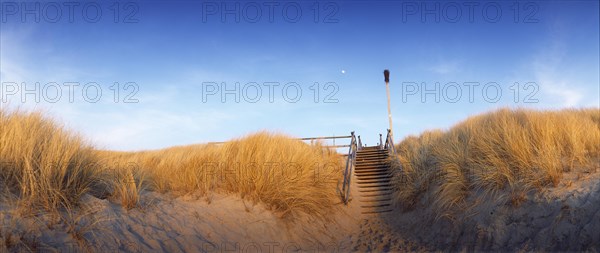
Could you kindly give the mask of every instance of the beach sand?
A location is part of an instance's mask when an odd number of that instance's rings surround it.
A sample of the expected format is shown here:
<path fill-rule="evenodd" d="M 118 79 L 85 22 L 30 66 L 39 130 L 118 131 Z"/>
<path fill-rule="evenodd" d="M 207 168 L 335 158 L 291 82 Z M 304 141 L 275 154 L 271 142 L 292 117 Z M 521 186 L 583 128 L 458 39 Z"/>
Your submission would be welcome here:
<path fill-rule="evenodd" d="M 244 252 L 357 252 L 453 250 L 600 250 L 600 173 L 567 173 L 559 186 L 548 188 L 542 192 L 529 194 L 524 202 L 518 206 L 496 203 L 483 204 L 453 221 L 446 219 L 434 219 L 430 209 L 426 205 L 407 212 L 400 209 L 386 215 L 375 215 L 365 216 L 360 213 L 360 203 L 354 198 L 347 207 L 341 203 L 335 206 L 327 220 L 319 220 L 301 215 L 293 217 L 275 213 L 260 203 L 249 202 L 237 196 L 220 193 L 213 193 L 206 196 L 187 195 L 178 197 L 154 192 L 142 192 L 141 206 L 126 211 L 120 204 L 88 195 L 83 198 L 81 206 L 70 213 L 60 213 L 63 218 L 43 213 L 26 217 L 20 216 L 15 208 L 5 204 L 1 208 L 0 216 L 1 226 L 0 251 L 69 252 L 221 252 L 227 251 Z M 356 187 L 352 186 L 352 195 L 357 196 Z"/>

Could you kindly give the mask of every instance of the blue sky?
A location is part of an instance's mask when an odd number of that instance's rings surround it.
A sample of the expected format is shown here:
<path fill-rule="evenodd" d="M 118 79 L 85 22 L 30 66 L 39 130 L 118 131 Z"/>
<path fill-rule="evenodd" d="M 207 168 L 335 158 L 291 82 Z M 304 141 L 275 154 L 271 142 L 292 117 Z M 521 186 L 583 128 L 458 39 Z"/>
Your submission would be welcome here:
<path fill-rule="evenodd" d="M 503 107 L 547 108 L 600 107 L 599 52 L 599 1 L 554 1 L 542 2 L 520 1 L 449 2 L 381 1 L 296 1 L 248 3 L 244 1 L 86 1 L 74 6 L 59 2 L 34 1 L 16 2 L 2 0 L 0 6 L 0 70 L 2 106 L 41 110 L 88 138 L 99 147 L 120 150 L 139 150 L 231 139 L 262 130 L 274 131 L 299 137 L 345 135 L 353 131 L 362 136 L 364 144 L 374 145 L 388 127 L 385 86 L 382 73 L 386 68 L 392 72 L 390 85 L 395 138 L 397 142 L 406 136 L 434 128 L 446 129 L 471 115 Z M 223 97 L 223 88 L 233 91 Z M 103 96 L 97 97 L 96 90 L 101 90 Z"/>

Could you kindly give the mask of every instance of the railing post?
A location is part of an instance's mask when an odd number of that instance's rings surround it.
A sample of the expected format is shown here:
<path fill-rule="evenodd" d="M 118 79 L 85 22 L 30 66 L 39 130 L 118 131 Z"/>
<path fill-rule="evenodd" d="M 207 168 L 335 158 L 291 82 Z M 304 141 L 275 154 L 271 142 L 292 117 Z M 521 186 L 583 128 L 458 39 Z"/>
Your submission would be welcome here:
<path fill-rule="evenodd" d="M 386 141 L 386 147 L 390 153 L 390 154 L 394 155 L 395 153 L 395 148 L 394 146 L 392 133 L 390 129 L 388 129 L 388 131 Z"/>
<path fill-rule="evenodd" d="M 384 145 L 382 139 L 382 135 L 380 132 L 379 136 L 380 134 L 380 149 L 384 149 Z"/>
<path fill-rule="evenodd" d="M 358 137 L 358 145 L 357 149 L 360 150 L 362 147 L 362 143 L 360 135 Z"/>
<path fill-rule="evenodd" d="M 352 140 L 350 145 L 352 157 L 349 167 L 347 185 L 345 195 L 345 204 L 347 204 L 349 200 L 350 190 L 350 186 L 352 174 L 352 169 L 354 165 L 355 155 L 355 149 L 354 144 L 356 141 L 354 135 L 354 133 L 352 133 Z"/>
<path fill-rule="evenodd" d="M 354 134 L 354 130 L 351 133 L 351 139 L 347 160 L 346 167 L 344 173 L 344 180 L 342 190 L 342 197 L 345 205 L 346 204 L 347 204 L 349 199 L 350 185 L 351 175 L 354 164 L 356 149 L 356 138 Z"/>

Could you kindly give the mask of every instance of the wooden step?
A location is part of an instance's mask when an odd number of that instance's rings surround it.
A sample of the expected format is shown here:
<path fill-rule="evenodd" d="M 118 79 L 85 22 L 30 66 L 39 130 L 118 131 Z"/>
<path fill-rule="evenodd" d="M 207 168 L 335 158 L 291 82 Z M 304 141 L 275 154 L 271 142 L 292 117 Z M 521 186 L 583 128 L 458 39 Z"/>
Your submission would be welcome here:
<path fill-rule="evenodd" d="M 377 185 L 381 186 L 386 185 L 390 185 L 393 183 L 389 181 L 387 182 L 367 182 L 369 183 L 357 182 L 357 183 L 359 187 L 369 187 L 373 185 Z"/>
<path fill-rule="evenodd" d="M 382 164 L 378 165 L 359 165 L 355 166 L 355 170 L 361 170 L 378 169 L 389 169 L 390 167 L 390 165 L 385 164 Z"/>
<path fill-rule="evenodd" d="M 391 195 L 387 195 L 385 196 L 381 196 L 363 197 L 362 197 L 358 199 L 362 202 L 373 202 L 384 201 L 388 201 L 389 199 L 390 203 L 392 199 L 393 199 Z"/>
<path fill-rule="evenodd" d="M 388 154 L 386 153 L 375 153 L 371 154 L 357 154 L 357 159 L 364 158 L 384 158 L 388 157 Z"/>
<path fill-rule="evenodd" d="M 362 184 L 379 183 L 389 183 L 392 181 L 388 179 L 373 179 L 369 180 L 359 179 L 357 181 L 358 184 Z"/>
<path fill-rule="evenodd" d="M 370 177 L 379 176 L 383 177 L 384 176 L 388 176 L 392 173 L 390 173 L 386 170 L 364 170 L 362 171 L 355 171 L 355 176 L 359 179 L 365 180 L 369 180 L 370 179 L 365 179 L 365 177 Z"/>
<path fill-rule="evenodd" d="M 386 157 L 379 157 L 381 158 L 373 157 L 357 157 L 355 161 L 358 162 L 387 162 L 388 160 L 388 158 Z"/>
<path fill-rule="evenodd" d="M 379 188 L 387 187 L 392 185 L 391 182 L 369 182 L 365 183 L 359 182 L 357 183 L 360 189 L 361 188 L 366 188 L 381 187 Z"/>
<path fill-rule="evenodd" d="M 380 169 L 384 168 L 387 169 L 391 166 L 387 164 L 382 164 L 370 165 L 364 164 L 366 165 L 357 165 L 356 164 L 355 169 L 361 170 L 366 169 Z"/>
<path fill-rule="evenodd" d="M 368 202 L 372 200 L 375 201 L 385 200 L 388 199 L 392 199 L 392 196 L 390 195 L 386 195 L 382 196 L 376 195 L 378 196 L 361 197 L 360 196 L 359 200 Z"/>
<path fill-rule="evenodd" d="M 366 155 L 362 155 L 360 154 L 355 157 L 358 159 L 385 159 L 389 157 L 387 154 L 380 154 Z"/>
<path fill-rule="evenodd" d="M 390 173 L 388 170 L 384 169 L 382 170 L 376 170 L 358 171 L 354 171 L 354 173 L 357 177 L 366 176 L 384 176 L 390 174 Z"/>
<path fill-rule="evenodd" d="M 357 157 L 356 160 L 359 161 L 386 161 L 387 159 L 387 157 Z"/>
<path fill-rule="evenodd" d="M 367 162 L 363 163 L 357 163 L 356 162 L 355 167 L 367 167 L 372 166 L 372 167 L 391 166 L 391 164 L 384 162 Z"/>
<path fill-rule="evenodd" d="M 357 157 L 385 157 L 390 155 L 386 152 L 378 152 L 376 153 L 356 153 Z"/>
<path fill-rule="evenodd" d="M 367 176 L 372 176 L 370 177 L 377 176 L 385 176 L 389 175 L 389 173 L 384 171 L 385 172 L 375 172 L 367 173 L 367 172 L 360 174 L 356 174 L 358 180 L 363 179 L 362 177 Z"/>
<path fill-rule="evenodd" d="M 388 158 L 388 156 L 378 156 L 380 157 L 374 156 L 358 156 L 357 155 L 356 160 L 362 160 L 360 161 L 367 160 L 372 160 L 370 161 L 377 160 L 387 160 Z"/>
<path fill-rule="evenodd" d="M 358 164 L 354 166 L 356 167 L 355 168 L 361 169 L 370 168 L 381 168 L 383 167 L 387 168 L 391 166 L 388 164 Z"/>
<path fill-rule="evenodd" d="M 379 169 L 377 170 L 367 170 L 355 171 L 355 175 L 358 179 L 362 179 L 365 180 L 365 177 L 382 176 L 388 176 L 392 174 L 388 171 L 384 169 Z"/>
<path fill-rule="evenodd" d="M 391 187 L 387 188 L 373 188 L 363 189 L 359 189 L 359 192 L 380 192 L 387 191 L 391 191 L 394 189 Z"/>
<path fill-rule="evenodd" d="M 357 151 L 357 155 L 377 155 L 384 154 L 386 155 L 390 153 L 384 150 L 381 151 L 366 151 L 368 152 L 361 151 Z"/>
<path fill-rule="evenodd" d="M 361 146 L 361 150 L 380 150 L 380 146 L 363 146 L 362 148 Z"/>
<path fill-rule="evenodd" d="M 390 162 L 386 159 L 362 159 L 358 158 L 354 161 L 357 163 L 365 163 L 369 162 L 374 163 L 376 162 L 381 163 L 388 163 Z"/>
<path fill-rule="evenodd" d="M 368 176 L 386 176 L 390 174 L 386 171 L 378 171 L 376 172 L 363 172 L 357 173 L 355 174 L 358 180 L 363 179 L 363 177 Z"/>
<path fill-rule="evenodd" d="M 389 152 L 387 151 L 357 151 L 356 153 L 358 156 L 363 155 L 372 155 L 385 154 L 389 154 Z"/>
<path fill-rule="evenodd" d="M 381 182 L 391 183 L 393 181 L 389 178 L 372 179 L 357 178 L 357 182 L 364 183 Z"/>
<path fill-rule="evenodd" d="M 381 188 L 390 187 L 393 185 L 390 183 L 384 184 L 380 184 L 379 183 L 375 184 L 362 184 L 357 187 L 364 189 L 367 188 Z"/>
<path fill-rule="evenodd" d="M 365 176 L 367 174 L 371 174 L 375 173 L 377 174 L 381 173 L 385 174 L 389 174 L 389 172 L 388 168 L 365 168 L 361 169 L 355 170 L 355 175 Z"/>
<path fill-rule="evenodd" d="M 389 173 L 389 168 L 385 167 L 374 167 L 372 168 L 355 168 L 355 175 L 359 176 L 357 175 L 366 176 L 363 174 L 368 173 L 376 173 L 378 172 Z"/>
<path fill-rule="evenodd" d="M 363 180 L 380 179 L 389 179 L 391 180 L 393 176 L 389 174 L 385 175 L 379 176 L 362 176 L 357 175 L 357 179 L 359 180 Z"/>
<path fill-rule="evenodd" d="M 387 154 L 357 154 L 356 158 L 359 159 L 369 158 L 374 159 L 381 159 L 389 157 Z"/>
<path fill-rule="evenodd" d="M 360 172 L 376 170 L 390 170 L 390 167 L 388 166 L 363 166 L 359 167 L 355 167 L 354 170 Z"/>
<path fill-rule="evenodd" d="M 355 167 L 355 171 L 362 171 L 379 170 L 388 170 L 391 168 L 388 166 L 361 166 L 359 167 Z"/>
<path fill-rule="evenodd" d="M 354 170 L 356 174 L 360 174 L 372 172 L 388 172 L 391 170 L 387 167 L 365 167 L 363 168 L 355 168 Z"/>
<path fill-rule="evenodd" d="M 360 198 L 361 202 L 382 202 L 391 201 L 392 199 L 391 195 L 387 195 L 385 196 L 377 196 L 369 198 Z"/>
<path fill-rule="evenodd" d="M 387 195 L 390 195 L 394 192 L 391 190 L 387 190 L 389 191 L 374 192 L 364 193 L 359 195 L 359 196 L 364 198 L 375 197 Z"/>
<path fill-rule="evenodd" d="M 386 207 L 391 206 L 391 203 L 387 203 L 383 202 L 385 203 L 375 203 L 371 204 L 361 205 L 362 208 L 375 208 Z"/>
<path fill-rule="evenodd" d="M 391 186 L 391 182 L 382 182 L 384 183 L 378 182 L 374 182 L 376 183 L 358 183 L 358 187 L 361 188 L 368 188 L 379 187 L 381 188 Z"/>

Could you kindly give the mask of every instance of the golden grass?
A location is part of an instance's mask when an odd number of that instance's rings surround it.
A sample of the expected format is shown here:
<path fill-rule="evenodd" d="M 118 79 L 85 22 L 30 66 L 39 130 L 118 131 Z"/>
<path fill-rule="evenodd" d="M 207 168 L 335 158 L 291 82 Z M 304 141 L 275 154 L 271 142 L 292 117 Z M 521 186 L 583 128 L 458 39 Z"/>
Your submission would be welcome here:
<path fill-rule="evenodd" d="M 0 186 L 4 189 L 0 193 L 2 197 L 16 200 L 26 206 L 54 211 L 62 207 L 69 209 L 77 205 L 79 198 L 88 192 L 100 198 L 107 196 L 129 209 L 137 207 L 140 202 L 140 194 L 143 189 L 181 195 L 186 194 L 207 194 L 214 191 L 235 194 L 265 204 L 282 215 L 292 215 L 300 212 L 323 218 L 337 200 L 336 185 L 341 175 L 341 160 L 338 154 L 319 145 L 310 145 L 286 136 L 261 132 L 220 145 L 195 145 L 154 151 L 132 152 L 119 152 L 96 150 L 80 137 L 66 130 L 38 112 L 6 111 L 0 110 Z"/>
<path fill-rule="evenodd" d="M 112 160 L 119 160 L 123 163 L 135 164 L 134 170 L 145 174 L 148 182 L 147 187 L 153 190 L 178 194 L 196 193 L 205 194 L 215 191 L 238 194 L 244 198 L 262 202 L 283 215 L 292 214 L 298 211 L 323 217 L 336 200 L 336 184 L 341 174 L 341 161 L 338 154 L 318 145 L 310 145 L 286 136 L 262 132 L 219 145 L 199 145 L 118 155 Z"/>
<path fill-rule="evenodd" d="M 15 198 L 26 207 L 41 208 L 48 210 L 56 210 L 62 207 L 69 207 L 77 202 L 82 195 L 92 190 L 96 183 L 98 170 L 93 169 L 96 160 L 92 152 L 92 147 L 83 141 L 81 137 L 69 132 L 62 127 L 43 117 L 40 112 L 26 113 L 18 111 L 8 112 L 0 110 L 0 183 L 3 197 Z"/>
<path fill-rule="evenodd" d="M 403 207 L 412 208 L 420 201 L 424 200 L 433 205 L 440 217 L 450 215 L 453 211 L 464 210 L 469 207 L 467 197 L 476 195 L 483 199 L 503 199 L 516 205 L 524 200 L 525 193 L 548 186 L 554 186 L 558 184 L 564 172 L 574 170 L 588 171 L 597 169 L 597 162 L 600 157 L 600 109 L 568 109 L 557 111 L 539 111 L 520 109 L 501 109 L 496 111 L 472 117 L 446 131 L 428 131 L 417 137 L 411 136 L 402 141 L 397 147 L 398 157 L 392 161 L 395 168 L 396 201 Z"/>

